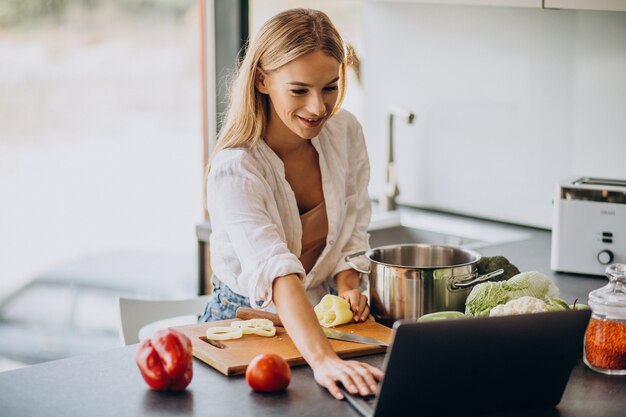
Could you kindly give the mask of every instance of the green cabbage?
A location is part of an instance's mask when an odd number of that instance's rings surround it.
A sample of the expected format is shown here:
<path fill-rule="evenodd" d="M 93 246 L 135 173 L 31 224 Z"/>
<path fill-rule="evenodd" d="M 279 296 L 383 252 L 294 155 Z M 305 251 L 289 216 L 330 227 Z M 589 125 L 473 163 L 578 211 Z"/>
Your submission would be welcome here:
<path fill-rule="evenodd" d="M 469 316 L 488 316 L 491 309 L 499 304 L 503 304 L 511 300 L 525 296 L 529 296 L 545 300 L 549 297 L 558 297 L 558 289 L 548 277 L 538 272 L 531 271 L 518 274 L 506 281 L 491 282 L 487 282 L 476 285 L 467 297 L 465 314 Z"/>

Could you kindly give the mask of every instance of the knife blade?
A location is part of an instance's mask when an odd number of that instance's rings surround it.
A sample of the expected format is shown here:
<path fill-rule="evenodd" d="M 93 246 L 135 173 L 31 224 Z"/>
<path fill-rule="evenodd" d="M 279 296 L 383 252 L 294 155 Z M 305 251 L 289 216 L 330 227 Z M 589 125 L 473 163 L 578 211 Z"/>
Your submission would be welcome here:
<path fill-rule="evenodd" d="M 322 327 L 322 331 L 323 331 L 327 338 L 351 342 L 383 346 L 388 346 L 388 344 L 373 338 L 353 333 L 346 332 L 335 329 Z"/>
<path fill-rule="evenodd" d="M 379 340 L 366 336 L 330 328 L 321 327 L 327 338 L 357 343 L 368 344 L 382 346 L 388 346 L 388 344 Z M 264 318 L 272 321 L 275 326 L 283 327 L 282 323 L 278 315 L 270 312 L 255 310 L 251 308 L 243 307 L 239 307 L 236 312 L 236 317 L 243 320 L 246 320 L 254 318 Z"/>

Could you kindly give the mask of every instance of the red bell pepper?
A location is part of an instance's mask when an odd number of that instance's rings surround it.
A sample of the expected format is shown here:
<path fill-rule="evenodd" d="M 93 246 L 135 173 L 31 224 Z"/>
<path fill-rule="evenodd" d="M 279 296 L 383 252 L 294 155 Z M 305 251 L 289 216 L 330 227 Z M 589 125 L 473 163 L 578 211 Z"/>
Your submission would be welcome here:
<path fill-rule="evenodd" d="M 145 339 L 139 345 L 135 356 L 136 362 L 146 383 L 154 390 L 183 391 L 192 380 L 192 347 L 191 340 L 185 335 L 177 331 L 169 329 L 164 329 L 156 332 L 151 339 Z"/>

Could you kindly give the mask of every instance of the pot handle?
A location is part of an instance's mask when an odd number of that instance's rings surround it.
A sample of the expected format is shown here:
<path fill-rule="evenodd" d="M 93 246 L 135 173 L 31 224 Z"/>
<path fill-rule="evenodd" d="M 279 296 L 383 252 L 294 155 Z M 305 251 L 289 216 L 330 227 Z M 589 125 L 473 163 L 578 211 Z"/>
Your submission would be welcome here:
<path fill-rule="evenodd" d="M 352 262 L 351 259 L 365 255 L 365 251 L 361 251 L 346 256 L 345 258 L 345 262 L 351 267 L 357 271 L 364 274 L 369 274 L 371 270 L 372 269 L 369 269 L 365 270 L 359 267 Z"/>
<path fill-rule="evenodd" d="M 484 275 L 479 276 L 472 280 L 458 283 L 451 284 L 452 289 L 466 288 L 482 282 L 486 281 L 491 278 L 504 274 L 504 269 L 499 269 Z"/>

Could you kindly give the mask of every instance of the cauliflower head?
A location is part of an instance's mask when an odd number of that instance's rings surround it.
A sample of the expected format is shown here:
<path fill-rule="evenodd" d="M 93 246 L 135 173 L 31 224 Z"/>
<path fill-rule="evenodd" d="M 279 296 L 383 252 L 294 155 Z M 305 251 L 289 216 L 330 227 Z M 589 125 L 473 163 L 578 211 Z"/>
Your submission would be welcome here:
<path fill-rule="evenodd" d="M 491 282 L 487 282 L 476 285 L 467 297 L 465 314 L 469 316 L 488 316 L 493 308 L 500 304 L 504 304 L 512 300 L 526 296 L 533 297 L 539 299 L 547 299 L 550 297 L 557 297 L 559 293 L 558 289 L 554 284 L 550 278 L 536 271 L 531 271 L 518 274 L 506 281 Z"/>
<path fill-rule="evenodd" d="M 499 304 L 492 308 L 489 314 L 490 317 L 499 316 L 504 316 L 522 314 L 529 314 L 550 311 L 549 305 L 542 300 L 531 296 L 525 296 L 511 300 L 504 304 Z"/>

